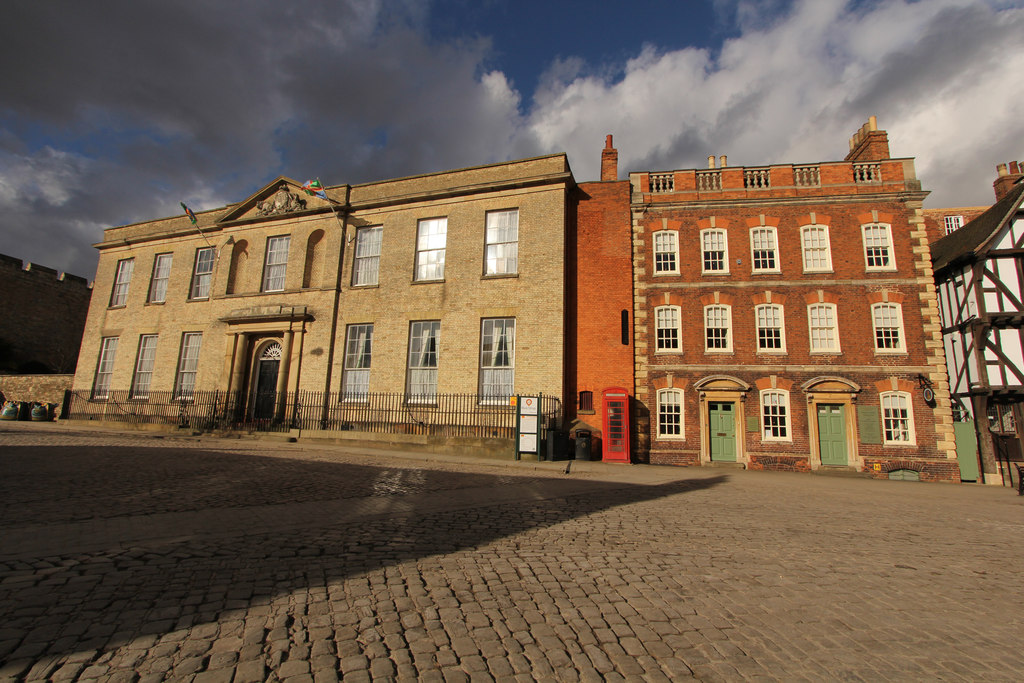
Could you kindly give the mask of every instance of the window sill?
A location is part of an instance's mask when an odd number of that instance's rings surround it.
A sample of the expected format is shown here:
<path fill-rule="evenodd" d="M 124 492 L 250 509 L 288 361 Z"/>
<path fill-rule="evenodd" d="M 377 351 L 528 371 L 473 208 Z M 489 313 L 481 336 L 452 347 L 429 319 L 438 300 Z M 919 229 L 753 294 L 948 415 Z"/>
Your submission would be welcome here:
<path fill-rule="evenodd" d="M 108 306 L 108 310 L 114 310 L 123 309 L 127 308 L 127 304 L 121 304 L 117 305 L 110 305 Z"/>
<path fill-rule="evenodd" d="M 701 276 L 726 276 L 730 275 L 730 271 L 702 271 Z"/>
<path fill-rule="evenodd" d="M 897 448 L 916 448 L 918 444 L 911 442 L 885 442 L 881 445 L 886 448 L 894 447 Z"/>
<path fill-rule="evenodd" d="M 515 279 L 519 277 L 519 273 L 503 273 L 499 274 L 483 274 L 480 278 L 484 280 L 505 279 Z"/>
<path fill-rule="evenodd" d="M 165 305 L 166 301 L 148 301 L 144 304 L 147 306 L 161 306 Z"/>
<path fill-rule="evenodd" d="M 781 270 L 777 269 L 773 270 L 767 269 L 759 269 L 757 270 L 752 270 L 750 275 L 781 275 Z"/>
<path fill-rule="evenodd" d="M 681 272 L 677 271 L 664 271 L 653 273 L 653 277 L 679 276 Z"/>
<path fill-rule="evenodd" d="M 374 283 L 372 284 L 356 284 L 350 285 L 349 289 L 353 290 L 370 289 L 375 289 L 380 287 L 379 283 Z"/>
<path fill-rule="evenodd" d="M 890 267 L 883 267 L 875 268 L 867 267 L 865 270 L 866 273 L 888 273 L 897 272 L 898 268 L 894 266 Z"/>
<path fill-rule="evenodd" d="M 577 410 L 577 415 L 592 415 L 596 414 L 596 411 L 592 409 L 588 410 Z"/>
<path fill-rule="evenodd" d="M 444 283 L 446 279 L 442 278 L 441 279 L 425 280 L 415 280 L 411 281 L 411 284 L 414 285 L 431 284 Z"/>
<path fill-rule="evenodd" d="M 837 350 L 817 351 L 809 351 L 809 355 L 816 356 L 837 356 L 842 355 L 841 350 Z"/>
<path fill-rule="evenodd" d="M 187 299 L 188 304 L 189 303 L 194 302 L 205 302 L 210 301 L 210 297 L 204 297 L 200 298 L 191 298 Z"/>
<path fill-rule="evenodd" d="M 908 355 L 907 351 L 902 349 L 896 350 L 891 350 L 875 349 L 875 355 L 882 356 L 891 356 Z"/>

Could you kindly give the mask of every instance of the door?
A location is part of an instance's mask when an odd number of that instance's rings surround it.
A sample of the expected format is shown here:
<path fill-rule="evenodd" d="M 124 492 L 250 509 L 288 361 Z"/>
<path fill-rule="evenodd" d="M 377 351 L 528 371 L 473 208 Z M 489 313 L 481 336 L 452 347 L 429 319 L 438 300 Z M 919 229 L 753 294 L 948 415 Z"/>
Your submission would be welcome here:
<path fill-rule="evenodd" d="M 709 435 L 711 461 L 736 462 L 736 454 L 735 405 L 729 402 L 710 402 L 708 408 L 710 433 Z"/>
<path fill-rule="evenodd" d="M 280 360 L 274 359 L 261 359 L 258 364 L 258 372 L 255 390 L 255 396 L 253 414 L 254 419 L 270 419 L 274 416 L 277 380 Z"/>
<path fill-rule="evenodd" d="M 844 466 L 848 465 L 845 422 L 845 407 L 841 404 L 817 404 L 817 415 L 819 450 L 822 466 Z"/>

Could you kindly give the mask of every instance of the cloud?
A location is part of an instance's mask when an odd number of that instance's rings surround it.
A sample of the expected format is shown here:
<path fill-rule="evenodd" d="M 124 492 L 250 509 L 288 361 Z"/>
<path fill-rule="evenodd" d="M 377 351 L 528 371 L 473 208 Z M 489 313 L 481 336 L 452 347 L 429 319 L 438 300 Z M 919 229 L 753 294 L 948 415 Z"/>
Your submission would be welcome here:
<path fill-rule="evenodd" d="M 889 131 L 893 155 L 916 156 L 919 176 L 933 193 L 929 205 L 991 204 L 995 164 L 1022 150 L 1006 146 L 1023 138 L 1024 124 L 1013 83 L 1019 79 L 1024 53 L 1019 37 L 1024 30 L 1024 12 L 1014 3 L 990 3 L 976 0 L 880 1 L 860 4 L 834 0 L 805 0 L 789 3 L 720 3 L 720 12 L 731 11 L 743 29 L 742 36 L 725 42 L 718 54 L 689 48 L 662 52 L 649 45 L 627 63 L 621 79 L 607 79 L 585 74 L 539 92 L 527 124 L 545 147 L 567 149 L 578 177 L 591 178 L 598 172 L 597 140 L 614 132 L 622 169 L 667 170 L 702 166 L 708 154 L 728 154 L 731 164 L 748 165 L 840 159 L 847 153 L 846 141 L 871 114 Z"/>
<path fill-rule="evenodd" d="M 888 130 L 894 155 L 914 157 L 932 206 L 989 203 L 995 164 L 1015 157 L 1024 128 L 1013 86 L 1024 66 L 1024 9 L 1007 0 L 832 0 L 716 1 L 716 18 L 734 37 L 713 49 L 646 44 L 620 63 L 596 63 L 583 55 L 561 58 L 556 45 L 534 93 L 515 90 L 485 34 L 440 41 L 428 34 L 430 12 L 446 11 L 445 3 L 408 0 L 312 0 L 298 5 L 261 0 L 213 4 L 192 0 L 147 3 L 113 0 L 102 5 L 65 0 L 42 3 L 18 0 L 0 31 L 0 59 L 19 66 L 0 73 L 0 212 L 0 252 L 91 277 L 102 228 L 176 213 L 182 199 L 198 210 L 240 200 L 279 174 L 331 183 L 355 183 L 561 151 L 568 152 L 577 180 L 596 179 L 605 134 L 614 133 L 622 170 L 664 170 L 702 166 L 708 154 L 728 154 L 731 163 L 744 165 L 836 159 L 845 156 L 847 138 L 872 114 Z M 523 24 L 544 19 L 526 4 L 520 13 Z"/>

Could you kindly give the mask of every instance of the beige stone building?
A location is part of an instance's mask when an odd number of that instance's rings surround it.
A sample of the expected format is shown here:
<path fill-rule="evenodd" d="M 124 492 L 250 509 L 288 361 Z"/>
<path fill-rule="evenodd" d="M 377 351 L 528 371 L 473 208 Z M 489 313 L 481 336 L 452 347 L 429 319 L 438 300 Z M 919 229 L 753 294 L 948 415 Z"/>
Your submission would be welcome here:
<path fill-rule="evenodd" d="M 411 402 L 429 404 L 440 394 L 476 394 L 482 403 L 506 404 L 514 393 L 563 395 L 564 372 L 566 196 L 575 184 L 564 153 L 542 157 L 360 185 L 342 185 L 311 194 L 296 181 L 281 177 L 240 203 L 197 214 L 195 226 L 187 215 L 107 229 L 98 247 L 100 258 L 74 386 L 76 396 L 95 402 L 145 402 L 163 394 L 171 402 L 207 390 L 237 397 L 236 411 L 253 419 L 280 416 L 296 392 L 323 392 L 325 403 L 358 402 L 375 393 L 402 394 Z"/>

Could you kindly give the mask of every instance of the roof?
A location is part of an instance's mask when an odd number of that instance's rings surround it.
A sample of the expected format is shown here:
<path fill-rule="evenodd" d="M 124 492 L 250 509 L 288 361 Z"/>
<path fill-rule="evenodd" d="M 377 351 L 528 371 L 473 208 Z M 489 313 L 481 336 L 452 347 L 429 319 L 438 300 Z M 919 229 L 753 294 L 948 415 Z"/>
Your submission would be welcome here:
<path fill-rule="evenodd" d="M 935 273 L 957 262 L 971 260 L 984 250 L 990 241 L 1019 207 L 1024 197 L 1024 182 L 1018 182 L 1004 197 L 983 213 L 955 231 L 931 244 L 933 268 Z"/>

